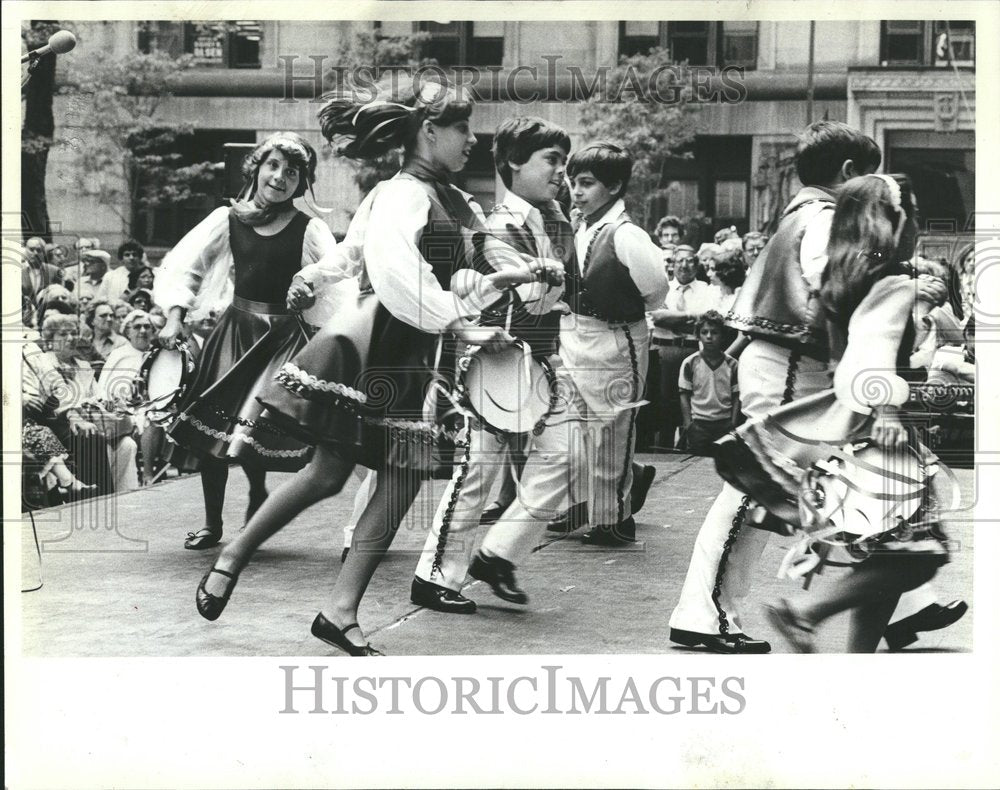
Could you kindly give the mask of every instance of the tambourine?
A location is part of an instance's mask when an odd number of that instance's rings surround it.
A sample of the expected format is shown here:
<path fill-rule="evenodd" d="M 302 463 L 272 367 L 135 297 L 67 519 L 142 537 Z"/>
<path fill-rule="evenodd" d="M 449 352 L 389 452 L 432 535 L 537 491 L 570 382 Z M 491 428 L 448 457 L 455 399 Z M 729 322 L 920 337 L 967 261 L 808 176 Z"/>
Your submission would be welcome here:
<path fill-rule="evenodd" d="M 906 523 L 924 503 L 930 479 L 939 469 L 938 464 L 927 464 L 914 448 L 908 447 L 900 451 L 887 450 L 868 442 L 861 442 L 854 445 L 848 445 L 829 458 L 818 462 L 804 475 L 799 496 L 799 507 L 802 529 L 815 539 L 836 543 L 859 543 L 897 529 Z"/>
<path fill-rule="evenodd" d="M 488 353 L 478 347 L 471 347 L 458 361 L 459 377 L 457 387 L 460 404 L 474 415 L 485 430 L 495 434 L 540 433 L 548 416 L 555 411 L 558 401 L 556 374 L 548 360 L 532 357 L 530 346 L 519 340 L 500 351 Z"/>
<path fill-rule="evenodd" d="M 193 379 L 196 367 L 194 360 L 186 343 L 181 342 L 174 348 L 154 347 L 144 356 L 133 387 L 132 408 L 151 411 L 173 412 L 186 393 Z"/>

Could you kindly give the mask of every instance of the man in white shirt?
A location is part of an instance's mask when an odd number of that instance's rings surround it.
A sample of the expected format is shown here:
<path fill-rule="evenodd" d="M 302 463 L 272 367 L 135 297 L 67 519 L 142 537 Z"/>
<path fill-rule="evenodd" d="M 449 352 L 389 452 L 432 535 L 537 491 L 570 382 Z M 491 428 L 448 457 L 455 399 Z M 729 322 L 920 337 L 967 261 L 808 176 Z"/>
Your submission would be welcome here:
<path fill-rule="evenodd" d="M 679 245 L 674 252 L 674 280 L 661 308 L 653 311 L 651 315 L 653 321 L 652 346 L 659 359 L 659 394 L 664 405 L 661 413 L 659 446 L 670 448 L 674 447 L 675 435 L 681 424 L 678 378 L 680 367 L 684 359 L 700 347 L 694 333 L 694 324 L 700 316 L 718 306 L 717 295 L 707 283 L 696 279 L 697 262 L 694 249 L 687 245 Z"/>

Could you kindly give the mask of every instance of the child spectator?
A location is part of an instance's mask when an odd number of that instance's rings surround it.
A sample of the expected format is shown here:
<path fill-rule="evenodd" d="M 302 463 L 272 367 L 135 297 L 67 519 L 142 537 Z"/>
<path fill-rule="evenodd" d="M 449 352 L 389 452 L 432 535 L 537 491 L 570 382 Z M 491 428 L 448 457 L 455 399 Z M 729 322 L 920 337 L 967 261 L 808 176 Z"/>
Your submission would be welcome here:
<path fill-rule="evenodd" d="M 737 361 L 723 351 L 723 318 L 716 310 L 710 310 L 697 321 L 696 328 L 702 350 L 687 357 L 682 363 L 678 382 L 683 422 L 682 446 L 695 455 L 712 455 L 712 443 L 734 428 L 740 412 L 739 391 L 737 380 Z"/>

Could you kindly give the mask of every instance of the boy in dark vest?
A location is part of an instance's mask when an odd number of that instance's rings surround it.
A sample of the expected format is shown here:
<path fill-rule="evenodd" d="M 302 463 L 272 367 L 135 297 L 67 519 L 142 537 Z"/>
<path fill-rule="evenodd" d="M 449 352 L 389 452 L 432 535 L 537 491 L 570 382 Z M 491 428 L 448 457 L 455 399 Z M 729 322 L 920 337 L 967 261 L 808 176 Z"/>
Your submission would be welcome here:
<path fill-rule="evenodd" d="M 780 405 L 832 386 L 827 370 L 827 341 L 815 317 L 837 190 L 848 178 L 874 172 L 882 161 L 879 148 L 871 138 L 840 122 L 822 121 L 811 125 L 800 138 L 796 159 L 797 174 L 803 186 L 784 211 L 775 234 L 757 258 L 727 318 L 727 324 L 750 338 L 738 361 L 742 412 L 749 418 L 765 415 Z M 753 639 L 742 632 L 737 604 L 749 593 L 750 575 L 770 533 L 743 525 L 752 502 L 726 482 L 700 528 L 679 602 L 670 619 L 670 640 L 686 646 L 703 646 L 718 653 L 767 653 L 771 647 L 766 641 Z"/>
<path fill-rule="evenodd" d="M 572 181 L 572 198 L 580 212 L 580 224 L 569 240 L 565 298 L 571 312 L 562 316 L 559 341 L 566 402 L 539 436 L 532 437 L 520 482 L 518 497 L 488 532 L 469 568 L 470 576 L 487 582 L 497 596 L 509 601 L 527 602 L 524 593 L 512 588 L 514 561 L 527 555 L 543 536 L 545 525 L 569 499 L 574 505 L 589 501 L 595 527 L 584 537 L 587 544 L 620 545 L 635 540 L 635 528 L 630 509 L 635 422 L 648 362 L 649 334 L 645 313 L 663 302 L 668 286 L 659 249 L 642 229 L 629 222 L 622 199 L 631 174 L 632 160 L 627 151 L 611 143 L 594 143 L 572 157 L 566 169 Z"/>

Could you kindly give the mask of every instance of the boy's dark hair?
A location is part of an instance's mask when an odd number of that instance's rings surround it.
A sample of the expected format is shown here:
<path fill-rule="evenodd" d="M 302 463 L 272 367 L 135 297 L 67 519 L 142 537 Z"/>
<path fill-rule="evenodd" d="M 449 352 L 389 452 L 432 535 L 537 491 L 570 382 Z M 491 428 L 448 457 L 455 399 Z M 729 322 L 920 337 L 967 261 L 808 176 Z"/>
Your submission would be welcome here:
<path fill-rule="evenodd" d="M 571 156 L 567 166 L 567 173 L 572 178 L 583 172 L 589 171 L 603 184 L 608 188 L 620 183 L 620 189 L 615 198 L 622 198 L 625 194 L 632 174 L 633 158 L 627 150 L 613 143 L 601 141 L 589 144 Z"/>
<path fill-rule="evenodd" d="M 117 256 L 118 260 L 122 260 L 125 253 L 130 251 L 138 253 L 141 259 L 145 252 L 144 247 L 138 242 L 129 238 L 119 246 L 117 252 Z"/>
<path fill-rule="evenodd" d="M 681 219 L 673 215 L 668 215 L 661 218 L 658 222 L 654 231 L 654 235 L 658 238 L 662 231 L 665 227 L 672 226 L 678 229 L 680 237 L 683 238 L 684 234 L 684 225 Z"/>
<path fill-rule="evenodd" d="M 703 314 L 696 320 L 694 330 L 696 336 L 699 335 L 703 326 L 714 326 L 720 329 L 725 329 L 725 322 L 723 317 L 717 310 L 709 310 Z"/>
<path fill-rule="evenodd" d="M 493 154 L 496 168 L 505 186 L 510 189 L 512 180 L 511 163 L 520 165 L 528 161 L 535 151 L 555 146 L 561 148 L 568 157 L 571 147 L 570 137 L 564 129 L 539 117 L 516 117 L 507 119 L 498 126 L 494 139 Z"/>
<path fill-rule="evenodd" d="M 819 121 L 809 126 L 799 137 L 795 163 L 798 177 L 804 186 L 817 185 L 827 185 L 835 179 L 845 161 L 850 159 L 854 162 L 856 174 L 860 175 L 879 166 L 882 160 L 881 150 L 871 137 L 843 123 L 834 121 Z"/>

